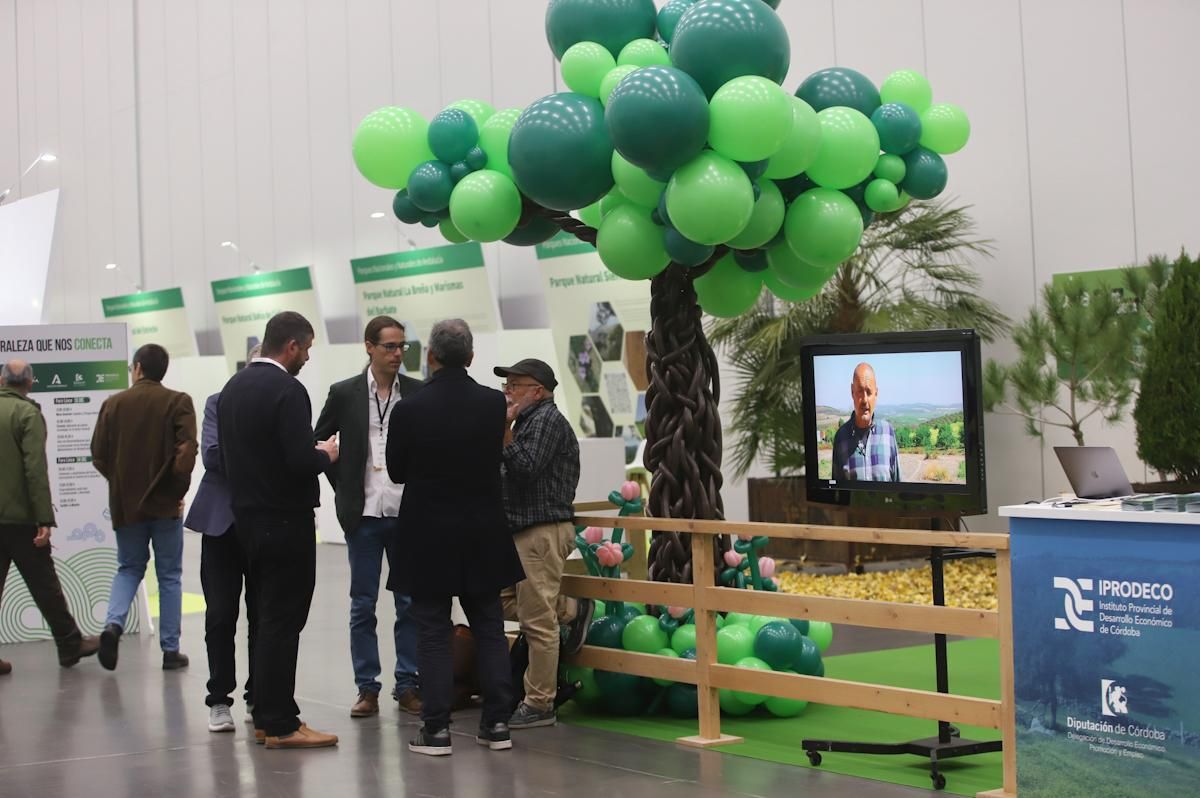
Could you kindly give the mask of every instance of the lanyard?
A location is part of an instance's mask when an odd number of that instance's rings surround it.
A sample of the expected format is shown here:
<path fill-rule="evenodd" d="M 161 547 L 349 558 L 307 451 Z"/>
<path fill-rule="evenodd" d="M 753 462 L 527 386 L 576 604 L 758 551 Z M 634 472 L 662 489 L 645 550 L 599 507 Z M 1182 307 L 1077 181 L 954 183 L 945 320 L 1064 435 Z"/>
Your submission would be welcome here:
<path fill-rule="evenodd" d="M 385 424 L 385 420 L 393 397 L 394 387 L 388 394 L 386 403 L 381 406 L 378 397 L 377 391 L 372 393 L 376 406 L 381 432 L 383 431 Z"/>

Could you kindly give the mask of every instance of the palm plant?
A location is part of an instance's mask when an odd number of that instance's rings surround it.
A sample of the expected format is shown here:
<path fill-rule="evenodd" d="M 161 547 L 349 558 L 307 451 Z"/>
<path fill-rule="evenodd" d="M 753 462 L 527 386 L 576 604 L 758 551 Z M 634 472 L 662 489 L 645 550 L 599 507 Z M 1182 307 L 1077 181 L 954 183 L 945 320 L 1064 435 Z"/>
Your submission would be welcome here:
<path fill-rule="evenodd" d="M 1009 329 L 1009 320 L 993 302 L 979 297 L 980 277 L 970 264 L 973 257 L 990 257 L 991 241 L 978 237 L 967 207 L 954 207 L 945 202 L 913 202 L 899 212 L 876 215 L 854 256 L 844 262 L 818 295 L 803 303 L 786 303 L 769 298 L 738 318 L 716 320 L 710 329 L 710 341 L 725 350 L 738 375 L 739 396 L 733 406 L 731 466 L 739 477 L 762 455 L 777 474 L 795 474 L 804 467 L 800 347 L 803 338 L 817 334 L 974 327 L 986 342 Z"/>

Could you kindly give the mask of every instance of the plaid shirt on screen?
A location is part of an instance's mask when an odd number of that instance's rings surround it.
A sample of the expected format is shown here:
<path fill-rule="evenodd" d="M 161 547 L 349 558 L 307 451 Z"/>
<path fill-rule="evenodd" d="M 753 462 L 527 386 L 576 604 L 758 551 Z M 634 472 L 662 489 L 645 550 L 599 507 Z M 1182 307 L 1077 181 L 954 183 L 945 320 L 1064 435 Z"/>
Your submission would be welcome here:
<path fill-rule="evenodd" d="M 502 453 L 503 493 L 504 506 L 510 528 L 514 533 L 536 524 L 573 520 L 574 516 L 573 502 L 580 475 L 580 458 L 578 441 L 570 424 L 557 408 L 553 399 L 545 399 L 519 413 L 515 423 L 512 442 L 505 446 Z"/>
<path fill-rule="evenodd" d="M 894 431 L 889 422 L 882 419 L 874 419 L 872 424 L 867 430 L 858 430 L 852 415 L 836 432 L 833 444 L 833 479 L 840 481 L 900 481 L 900 472 L 898 460 L 898 447 Z"/>

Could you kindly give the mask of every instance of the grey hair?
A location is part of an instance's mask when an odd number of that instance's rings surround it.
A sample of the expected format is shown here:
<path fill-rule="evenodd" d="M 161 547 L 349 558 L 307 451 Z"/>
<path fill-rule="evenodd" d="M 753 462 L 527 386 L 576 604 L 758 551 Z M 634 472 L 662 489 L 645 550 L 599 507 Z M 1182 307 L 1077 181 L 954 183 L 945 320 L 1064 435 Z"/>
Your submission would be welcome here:
<path fill-rule="evenodd" d="M 262 346 L 261 344 L 256 344 L 247 352 L 246 361 L 249 362 L 261 356 Z"/>
<path fill-rule="evenodd" d="M 33 381 L 33 371 L 31 364 L 25 363 L 23 369 L 19 371 L 12 370 L 9 363 L 5 363 L 0 369 L 0 381 L 5 385 L 18 388 L 31 386 Z"/>
<path fill-rule="evenodd" d="M 466 367 L 473 353 L 473 337 L 467 322 L 461 319 L 447 319 L 435 323 L 430 333 L 429 350 L 432 357 L 445 367 Z"/>

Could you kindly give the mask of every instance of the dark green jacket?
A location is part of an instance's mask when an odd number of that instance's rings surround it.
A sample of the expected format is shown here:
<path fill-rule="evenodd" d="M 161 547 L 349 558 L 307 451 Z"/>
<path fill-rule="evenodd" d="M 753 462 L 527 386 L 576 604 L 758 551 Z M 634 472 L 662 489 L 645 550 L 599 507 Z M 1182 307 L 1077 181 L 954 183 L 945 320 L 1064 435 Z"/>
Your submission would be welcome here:
<path fill-rule="evenodd" d="M 0 387 L 0 492 L 0 523 L 45 526 L 55 526 L 46 454 L 47 427 L 39 406 L 10 387 Z"/>

